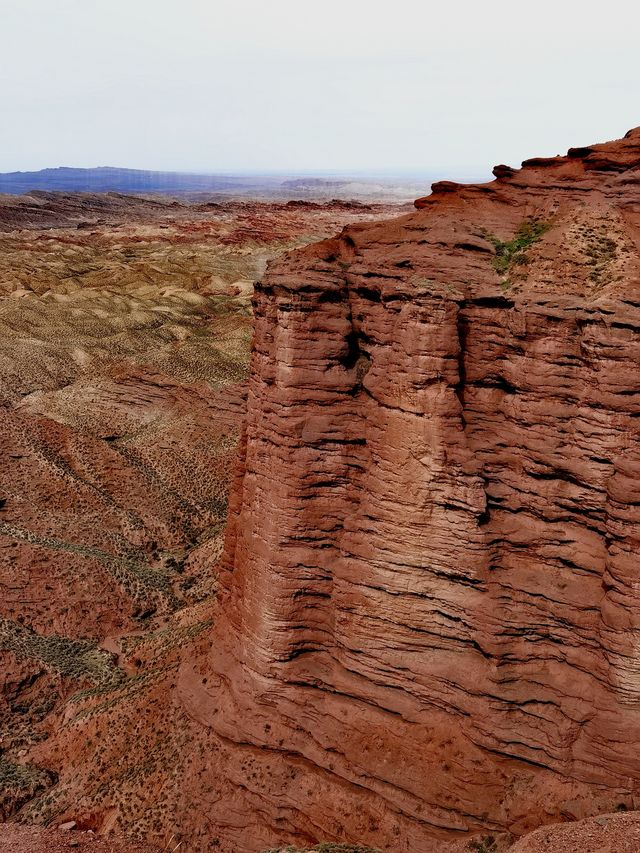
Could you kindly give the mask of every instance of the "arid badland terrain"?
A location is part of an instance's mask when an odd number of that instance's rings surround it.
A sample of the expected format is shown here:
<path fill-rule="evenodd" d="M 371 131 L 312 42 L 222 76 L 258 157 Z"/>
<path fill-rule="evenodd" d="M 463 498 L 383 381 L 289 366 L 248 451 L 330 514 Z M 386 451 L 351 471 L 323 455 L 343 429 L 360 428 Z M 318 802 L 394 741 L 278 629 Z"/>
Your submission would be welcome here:
<path fill-rule="evenodd" d="M 213 207 L 110 196 L 15 196 L 0 207 L 0 407 L 0 546 L 2 693 L 1 816 L 21 824 L 76 824 L 78 846 L 110 831 L 164 850 L 256 853 L 266 848 L 340 841 L 394 851 L 504 850 L 640 850 L 637 809 L 640 790 L 640 608 L 638 578 L 640 358 L 640 129 L 614 143 L 571 149 L 567 156 L 496 167 L 492 183 L 468 187 L 442 181 L 408 213 L 380 206 L 228 203 Z M 4 827 L 14 840 L 35 829 Z"/>

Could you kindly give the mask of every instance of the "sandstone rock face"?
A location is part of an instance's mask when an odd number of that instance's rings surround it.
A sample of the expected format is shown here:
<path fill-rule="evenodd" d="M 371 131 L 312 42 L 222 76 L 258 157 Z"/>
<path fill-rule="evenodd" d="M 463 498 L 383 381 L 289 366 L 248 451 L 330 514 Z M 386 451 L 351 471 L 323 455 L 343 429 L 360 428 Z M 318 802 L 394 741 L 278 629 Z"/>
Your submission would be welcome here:
<path fill-rule="evenodd" d="M 257 839 L 358 841 L 394 851 L 430 851 L 468 833 L 507 830 L 517 835 L 544 822 L 632 805 L 640 784 L 640 590 L 638 568 L 640 505 L 640 129 L 618 142 L 572 150 L 567 157 L 528 161 L 521 170 L 500 169 L 500 180 L 480 186 L 447 185 L 421 202 L 419 211 L 389 222 L 348 226 L 339 237 L 296 252 L 271 269 L 256 289 L 254 338 L 247 416 L 232 496 L 219 610 L 209 660 L 183 664 L 179 687 L 186 712 L 216 734 L 224 748 L 225 786 L 208 813 L 228 849 L 258 851 Z"/>

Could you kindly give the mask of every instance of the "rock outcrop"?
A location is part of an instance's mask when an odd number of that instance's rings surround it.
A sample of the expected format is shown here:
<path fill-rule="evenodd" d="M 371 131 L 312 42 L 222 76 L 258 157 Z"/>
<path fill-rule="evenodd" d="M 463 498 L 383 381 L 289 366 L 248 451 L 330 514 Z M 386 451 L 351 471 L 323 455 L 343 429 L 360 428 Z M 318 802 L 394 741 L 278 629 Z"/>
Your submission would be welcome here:
<path fill-rule="evenodd" d="M 213 731 L 223 745 L 225 784 L 207 813 L 227 849 L 258 851 L 260 839 L 357 841 L 393 851 L 440 851 L 442 841 L 485 831 L 521 833 L 542 823 L 632 806 L 640 785 L 640 441 L 640 129 L 618 142 L 571 150 L 566 157 L 528 160 L 519 171 L 500 165 L 496 182 L 478 186 L 441 185 L 412 214 L 389 222 L 347 226 L 340 236 L 298 251 L 272 268 L 255 290 L 255 327 L 247 416 L 232 496 L 220 602 L 209 660 L 184 663 L 178 685 L 187 714 Z"/>

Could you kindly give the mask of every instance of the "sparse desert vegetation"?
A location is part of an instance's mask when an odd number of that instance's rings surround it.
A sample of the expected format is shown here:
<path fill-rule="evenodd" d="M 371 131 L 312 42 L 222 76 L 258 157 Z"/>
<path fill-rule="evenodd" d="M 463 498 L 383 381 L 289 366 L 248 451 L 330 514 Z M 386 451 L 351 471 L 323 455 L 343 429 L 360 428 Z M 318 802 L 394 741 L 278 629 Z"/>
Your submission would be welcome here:
<path fill-rule="evenodd" d="M 505 289 L 511 285 L 514 271 L 518 267 L 525 266 L 529 260 L 527 252 L 551 227 L 551 223 L 536 219 L 531 219 L 521 223 L 513 237 L 507 240 L 502 240 L 490 232 L 483 232 L 486 239 L 494 246 L 495 252 L 492 262 L 493 267 L 502 278 L 502 285 Z"/>
<path fill-rule="evenodd" d="M 216 564 L 221 553 L 232 464 L 243 411 L 251 334 L 251 292 L 269 257 L 327 235 L 354 218 L 382 216 L 394 208 L 344 204 L 192 203 L 111 196 L 37 194 L 0 200 L 0 661 L 5 673 L 0 688 L 0 762 L 1 816 L 56 825 L 78 789 L 97 825 L 110 810 L 118 810 L 117 827 L 140 839 L 163 838 L 173 810 L 181 810 L 181 778 L 205 773 L 207 743 L 185 748 L 194 734 L 187 720 L 181 722 L 171 696 L 180 659 L 204 639 L 211 627 L 211 603 L 218 587 Z M 146 788 L 160 785 L 159 793 L 149 800 Z"/>

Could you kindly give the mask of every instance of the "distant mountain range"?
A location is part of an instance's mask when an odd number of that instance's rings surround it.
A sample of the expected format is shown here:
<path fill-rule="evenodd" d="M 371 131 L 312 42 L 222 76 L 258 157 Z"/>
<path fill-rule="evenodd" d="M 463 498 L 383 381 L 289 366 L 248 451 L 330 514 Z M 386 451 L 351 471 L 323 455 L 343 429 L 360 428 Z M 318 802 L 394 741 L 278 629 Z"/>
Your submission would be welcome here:
<path fill-rule="evenodd" d="M 280 185 L 284 178 L 193 174 L 176 172 L 163 172 L 109 167 L 83 168 L 59 167 L 30 172 L 16 172 L 0 174 L 0 193 L 22 194 L 32 190 L 79 192 L 169 193 L 184 192 L 208 192 L 253 189 L 267 185 Z"/>
<path fill-rule="evenodd" d="M 109 167 L 87 168 L 59 167 L 27 172 L 0 173 L 0 194 L 22 195 L 35 191 L 86 192 L 97 193 L 112 192 L 128 194 L 203 195 L 209 196 L 264 197 L 277 199 L 300 198 L 385 198 L 391 200 L 408 200 L 425 193 L 431 178 L 400 177 L 330 176 L 325 177 L 290 175 L 224 175 L 152 171 Z"/>

